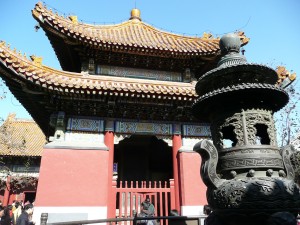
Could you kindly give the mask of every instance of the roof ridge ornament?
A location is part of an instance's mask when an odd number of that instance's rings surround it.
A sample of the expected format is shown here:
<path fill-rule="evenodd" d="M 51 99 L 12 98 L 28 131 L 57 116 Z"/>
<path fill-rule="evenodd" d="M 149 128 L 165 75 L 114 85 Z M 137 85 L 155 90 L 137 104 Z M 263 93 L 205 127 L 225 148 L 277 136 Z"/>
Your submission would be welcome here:
<path fill-rule="evenodd" d="M 72 23 L 76 25 L 78 24 L 78 17 L 75 15 L 70 15 L 69 18 Z"/>
<path fill-rule="evenodd" d="M 42 59 L 42 57 L 38 57 L 34 55 L 31 55 L 30 57 L 33 62 L 36 66 L 41 66 L 42 64 L 43 57 Z"/>
<path fill-rule="evenodd" d="M 202 36 L 202 39 L 206 39 L 207 40 L 213 38 L 213 35 L 210 33 L 208 33 L 204 32 Z"/>
<path fill-rule="evenodd" d="M 16 113 L 9 113 L 8 117 L 7 117 L 6 121 L 9 122 L 15 121 L 16 117 L 15 119 L 16 115 Z"/>
<path fill-rule="evenodd" d="M 129 20 L 137 19 L 137 20 L 141 21 L 142 20 L 140 16 L 141 14 L 140 10 L 136 8 L 133 8 L 131 11 L 131 15 L 130 13 L 131 16 Z"/>
<path fill-rule="evenodd" d="M 285 66 L 277 66 L 276 70 L 278 77 L 277 85 L 281 87 L 281 88 L 285 88 L 287 87 L 296 80 L 296 73 L 291 73 L 291 72 L 287 70 Z"/>
<path fill-rule="evenodd" d="M 249 43 L 250 39 L 251 38 L 246 37 L 245 33 L 242 31 L 236 31 L 235 34 L 238 35 L 241 41 L 241 46 L 243 46 Z"/>

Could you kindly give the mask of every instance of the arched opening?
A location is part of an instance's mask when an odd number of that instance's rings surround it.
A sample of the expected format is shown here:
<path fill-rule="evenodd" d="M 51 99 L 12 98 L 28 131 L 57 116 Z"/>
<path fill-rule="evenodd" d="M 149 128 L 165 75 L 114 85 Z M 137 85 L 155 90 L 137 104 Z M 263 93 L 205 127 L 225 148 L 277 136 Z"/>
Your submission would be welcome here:
<path fill-rule="evenodd" d="M 235 147 L 237 143 L 236 133 L 235 135 L 234 130 L 234 126 L 230 125 L 230 126 L 223 127 L 221 131 L 223 135 L 223 147 L 226 148 Z"/>
<path fill-rule="evenodd" d="M 118 181 L 167 181 L 173 177 L 172 162 L 172 148 L 167 145 L 163 140 L 158 139 L 154 136 L 138 135 L 132 135 L 131 137 L 125 139 L 115 146 L 114 163 L 118 165 Z"/>
<path fill-rule="evenodd" d="M 259 145 L 270 145 L 270 140 L 268 132 L 268 126 L 264 124 L 257 124 L 255 125 L 256 131 L 256 144 Z"/>

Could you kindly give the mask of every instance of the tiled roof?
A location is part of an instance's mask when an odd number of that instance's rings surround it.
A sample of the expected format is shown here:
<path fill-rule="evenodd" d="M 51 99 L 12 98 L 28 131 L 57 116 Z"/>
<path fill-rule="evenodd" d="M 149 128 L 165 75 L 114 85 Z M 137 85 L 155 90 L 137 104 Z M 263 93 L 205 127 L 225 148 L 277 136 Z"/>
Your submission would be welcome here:
<path fill-rule="evenodd" d="M 6 120 L 0 128 L 1 129 L 0 142 L 0 155 L 28 156 L 41 156 L 43 149 L 43 147 L 46 143 L 46 137 L 36 123 L 32 120 L 28 120 L 16 119 L 14 114 L 10 114 Z"/>
<path fill-rule="evenodd" d="M 77 22 L 73 17 L 67 18 L 58 15 L 49 10 L 41 3 L 37 3 L 35 7 L 32 11 L 34 18 L 41 24 L 49 27 L 47 28 L 42 27 L 60 37 L 89 45 L 94 48 L 109 49 L 112 47 L 117 51 L 124 52 L 139 52 L 145 55 L 152 55 L 185 56 L 200 56 L 219 55 L 219 38 L 214 38 L 210 35 L 205 34 L 201 37 L 184 36 L 160 30 L 144 22 L 140 18 L 132 17 L 129 20 L 119 24 L 113 25 L 91 25 Z M 243 45 L 247 44 L 249 40 L 241 31 L 239 34 L 241 38 Z"/>
<path fill-rule="evenodd" d="M 193 83 L 172 82 L 151 80 L 116 77 L 97 75 L 91 75 L 57 70 L 44 66 L 39 63 L 30 60 L 26 57 L 10 49 L 4 42 L 0 42 L 0 73 L 3 67 L 2 73 L 10 69 L 10 74 L 14 74 L 14 79 L 26 80 L 26 81 L 51 91 L 66 93 L 71 94 L 106 95 L 112 93 L 119 96 L 130 96 L 143 95 L 141 96 L 153 98 L 161 96 L 168 96 L 173 98 L 171 99 L 180 99 L 186 97 L 196 98 L 196 94 L 194 88 L 195 84 Z"/>

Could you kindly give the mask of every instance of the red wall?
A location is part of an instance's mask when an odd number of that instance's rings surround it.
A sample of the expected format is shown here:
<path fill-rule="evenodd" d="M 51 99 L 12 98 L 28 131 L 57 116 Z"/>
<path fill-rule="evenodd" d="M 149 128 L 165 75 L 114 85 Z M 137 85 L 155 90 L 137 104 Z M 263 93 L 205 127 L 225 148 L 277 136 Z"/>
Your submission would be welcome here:
<path fill-rule="evenodd" d="M 194 152 L 179 152 L 180 168 L 180 187 L 181 205 L 186 206 L 190 206 L 203 205 L 207 204 L 206 195 L 206 191 L 207 189 L 202 180 L 200 176 L 200 172 L 201 158 L 199 154 Z"/>
<path fill-rule="evenodd" d="M 107 206 L 108 170 L 108 151 L 102 150 L 83 150 L 61 149 L 44 149 L 41 162 L 39 181 L 37 190 L 36 201 L 36 206 Z"/>

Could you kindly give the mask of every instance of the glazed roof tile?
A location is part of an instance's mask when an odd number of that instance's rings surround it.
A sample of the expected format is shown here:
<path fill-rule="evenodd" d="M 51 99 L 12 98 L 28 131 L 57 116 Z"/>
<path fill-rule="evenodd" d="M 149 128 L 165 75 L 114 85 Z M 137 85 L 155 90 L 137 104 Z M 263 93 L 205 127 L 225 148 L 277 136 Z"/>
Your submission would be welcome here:
<path fill-rule="evenodd" d="M 94 47 L 104 47 L 113 46 L 127 52 L 141 50 L 145 52 L 144 54 L 153 54 L 157 53 L 162 54 L 164 52 L 173 55 L 201 55 L 205 56 L 210 55 L 215 55 L 219 54 L 219 38 L 214 38 L 210 35 L 205 34 L 201 37 L 184 36 L 160 30 L 148 24 L 143 22 L 139 19 L 130 19 L 122 23 L 114 25 L 91 25 L 82 23 L 74 22 L 68 18 L 58 15 L 49 10 L 41 3 L 37 3 L 35 7 L 32 11 L 33 16 L 40 24 L 44 24 L 50 26 L 49 30 L 59 36 L 90 45 Z M 244 32 L 239 32 L 243 45 L 248 43 L 249 39 L 245 37 Z"/>
<path fill-rule="evenodd" d="M 15 114 L 10 114 L 0 128 L 1 129 L 0 142 L 0 155 L 26 156 L 41 156 L 43 148 L 46 143 L 46 138 L 45 136 L 37 124 L 33 120 L 17 119 L 15 118 Z"/>
<path fill-rule="evenodd" d="M 276 69 L 277 74 L 278 76 L 277 85 L 285 87 L 289 86 L 291 83 L 295 81 L 297 76 L 296 73 L 292 73 L 289 71 L 283 66 L 278 66 Z"/>
<path fill-rule="evenodd" d="M 81 73 L 69 72 L 53 69 L 49 67 L 38 64 L 30 60 L 26 57 L 12 50 L 2 41 L 0 44 L 0 67 L 9 69 L 17 79 L 25 80 L 49 90 L 67 93 L 93 94 L 93 95 L 113 93 L 116 95 L 125 95 L 129 93 L 134 95 L 143 94 L 148 94 L 143 97 L 168 96 L 175 96 L 175 99 L 183 97 L 187 97 L 196 98 L 196 94 L 194 88 L 195 84 L 194 82 L 190 83 L 174 82 L 151 80 L 129 78 L 110 76 L 96 75 L 92 75 Z"/>

